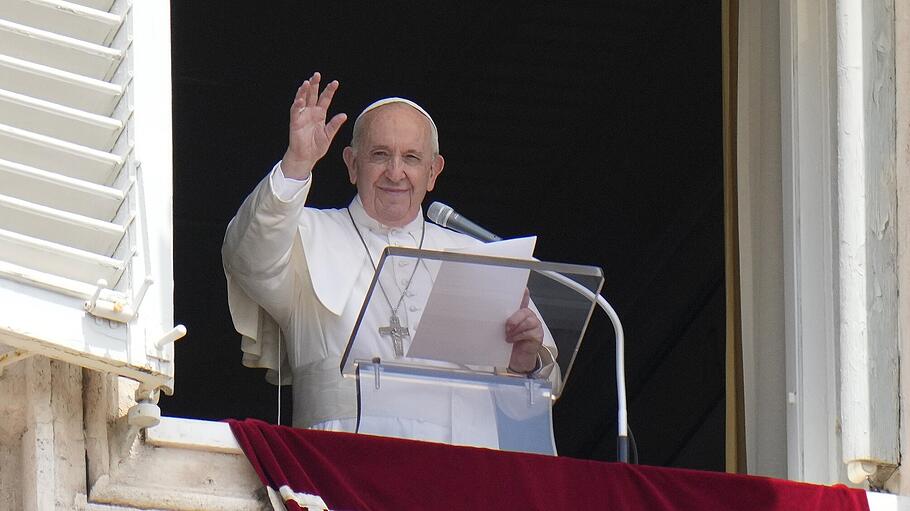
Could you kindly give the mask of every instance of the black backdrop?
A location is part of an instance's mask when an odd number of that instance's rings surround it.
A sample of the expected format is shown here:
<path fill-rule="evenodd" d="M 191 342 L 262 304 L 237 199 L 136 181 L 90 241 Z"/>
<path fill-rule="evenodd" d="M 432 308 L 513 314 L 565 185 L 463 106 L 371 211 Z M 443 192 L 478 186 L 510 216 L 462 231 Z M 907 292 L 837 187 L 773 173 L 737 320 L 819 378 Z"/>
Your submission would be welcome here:
<path fill-rule="evenodd" d="M 630 419 L 643 463 L 723 470 L 724 336 L 721 48 L 721 2 L 621 0 L 583 6 L 552 2 L 512 7 L 493 3 L 392 2 L 368 3 L 283 1 L 236 4 L 172 1 L 176 321 L 186 324 L 190 334 L 177 344 L 177 395 L 161 399 L 165 414 L 202 418 L 255 417 L 275 421 L 275 389 L 264 382 L 260 371 L 240 367 L 239 341 L 228 314 L 219 252 L 224 228 L 245 196 L 281 156 L 286 145 L 287 111 L 297 85 L 315 69 L 342 83 L 332 109 L 354 115 L 376 98 L 395 95 L 413 98 L 435 118 L 447 166 L 430 198 L 448 203 L 503 237 L 538 234 L 537 255 L 540 259 L 601 266 L 607 278 L 604 293 L 619 313 L 626 329 Z M 615 459 L 615 404 L 612 333 L 605 315 L 596 313 L 555 418 L 558 447 L 562 455 L 609 460 Z M 344 207 L 353 195 L 340 154 L 350 136 L 349 121 L 316 171 L 311 205 Z"/>

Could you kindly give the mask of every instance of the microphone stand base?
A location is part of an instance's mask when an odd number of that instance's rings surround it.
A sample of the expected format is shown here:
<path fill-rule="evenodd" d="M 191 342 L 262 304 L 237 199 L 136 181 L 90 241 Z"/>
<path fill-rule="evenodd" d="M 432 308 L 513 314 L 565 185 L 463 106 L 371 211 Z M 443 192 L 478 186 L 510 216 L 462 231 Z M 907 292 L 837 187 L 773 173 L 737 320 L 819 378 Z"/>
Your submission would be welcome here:
<path fill-rule="evenodd" d="M 630 446 L 629 437 L 620 435 L 618 436 L 617 449 L 617 458 L 618 462 L 623 463 L 629 463 Z"/>

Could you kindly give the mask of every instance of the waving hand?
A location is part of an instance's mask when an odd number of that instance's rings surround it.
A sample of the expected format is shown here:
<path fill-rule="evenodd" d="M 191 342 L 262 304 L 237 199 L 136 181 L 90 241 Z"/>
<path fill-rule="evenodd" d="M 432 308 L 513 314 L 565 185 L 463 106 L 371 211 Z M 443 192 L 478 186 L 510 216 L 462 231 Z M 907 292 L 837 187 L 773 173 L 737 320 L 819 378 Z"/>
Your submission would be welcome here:
<path fill-rule="evenodd" d="M 289 146 L 283 158 L 281 168 L 285 176 L 294 179 L 306 179 L 319 159 L 325 155 L 334 137 L 347 118 L 347 114 L 339 113 L 326 122 L 328 109 L 339 84 L 337 80 L 329 83 L 320 94 L 319 89 L 321 74 L 317 72 L 299 87 L 290 110 L 289 135 Z"/>

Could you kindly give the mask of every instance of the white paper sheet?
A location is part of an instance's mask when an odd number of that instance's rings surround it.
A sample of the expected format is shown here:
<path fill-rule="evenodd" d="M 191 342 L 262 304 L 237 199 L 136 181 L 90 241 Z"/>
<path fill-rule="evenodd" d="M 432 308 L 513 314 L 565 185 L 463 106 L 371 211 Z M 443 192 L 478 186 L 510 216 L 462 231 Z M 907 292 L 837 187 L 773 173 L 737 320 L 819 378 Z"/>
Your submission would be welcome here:
<path fill-rule="evenodd" d="M 441 264 L 421 319 L 406 357 L 438 360 L 461 364 L 507 367 L 511 354 L 511 345 L 505 342 L 505 324 L 508 318 L 518 310 L 528 281 L 529 270 L 523 269 L 446 261 Z M 532 259 L 536 236 L 489 243 L 457 252 L 518 259 Z"/>

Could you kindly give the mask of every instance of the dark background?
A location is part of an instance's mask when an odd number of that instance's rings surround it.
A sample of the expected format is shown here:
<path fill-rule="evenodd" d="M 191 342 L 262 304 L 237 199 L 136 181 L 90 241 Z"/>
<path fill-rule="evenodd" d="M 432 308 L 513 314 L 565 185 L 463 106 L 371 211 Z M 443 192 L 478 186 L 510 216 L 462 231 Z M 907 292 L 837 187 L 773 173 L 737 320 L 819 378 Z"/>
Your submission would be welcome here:
<path fill-rule="evenodd" d="M 275 422 L 275 388 L 264 382 L 262 372 L 240 366 L 239 337 L 230 324 L 220 253 L 224 229 L 245 196 L 283 154 L 287 141 L 287 112 L 297 86 L 315 70 L 342 83 L 332 109 L 354 116 L 374 99 L 394 95 L 412 98 L 434 115 L 447 167 L 429 200 L 443 200 L 503 237 L 538 234 L 537 257 L 546 260 L 601 266 L 606 276 L 604 294 L 619 313 L 625 328 L 630 421 L 643 463 L 720 470 L 724 468 L 724 315 L 721 66 L 721 3 L 713 2 L 623 0 L 585 6 L 554 2 L 511 7 L 488 3 L 384 2 L 378 5 L 337 2 L 272 1 L 241 4 L 172 1 L 176 317 L 190 332 L 177 346 L 176 396 L 161 399 L 164 414 L 210 419 L 253 417 Z M 596 311 L 566 390 L 554 409 L 557 444 L 562 455 L 603 460 L 615 460 L 615 389 L 612 334 L 606 315 Z M 349 120 L 316 171 L 310 205 L 344 207 L 353 195 L 340 154 L 352 131 Z M 289 423 L 290 400 L 285 399 L 283 423 Z"/>

